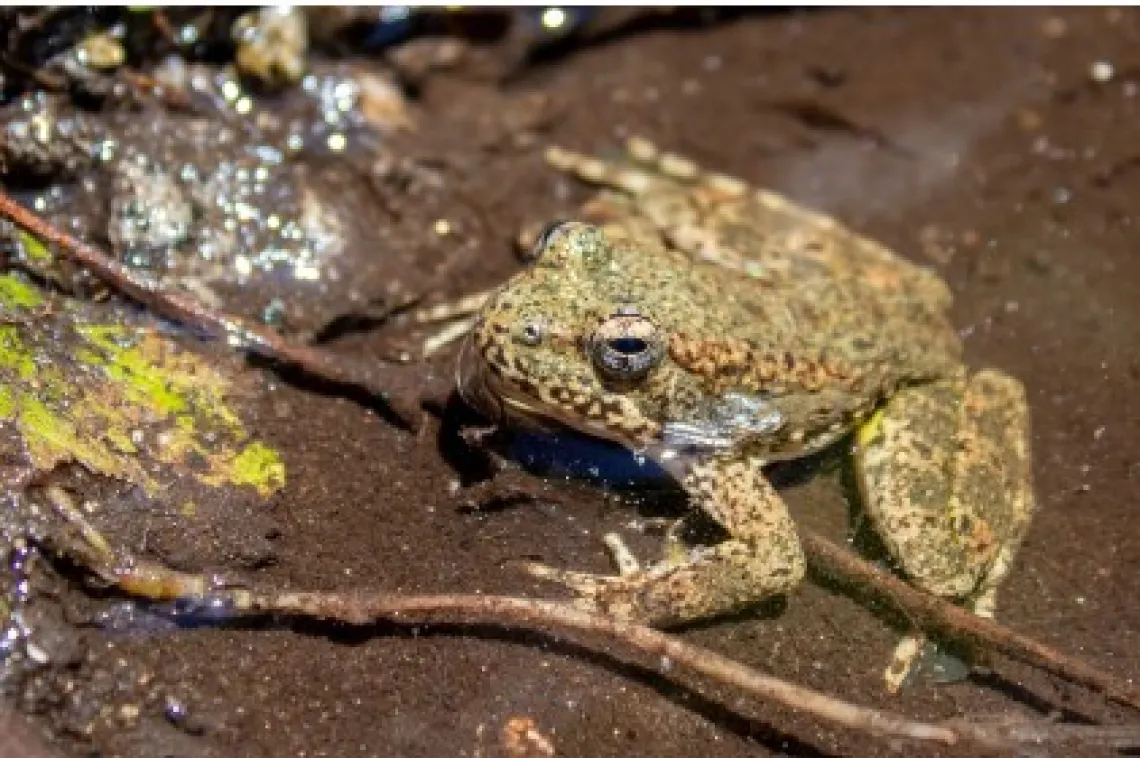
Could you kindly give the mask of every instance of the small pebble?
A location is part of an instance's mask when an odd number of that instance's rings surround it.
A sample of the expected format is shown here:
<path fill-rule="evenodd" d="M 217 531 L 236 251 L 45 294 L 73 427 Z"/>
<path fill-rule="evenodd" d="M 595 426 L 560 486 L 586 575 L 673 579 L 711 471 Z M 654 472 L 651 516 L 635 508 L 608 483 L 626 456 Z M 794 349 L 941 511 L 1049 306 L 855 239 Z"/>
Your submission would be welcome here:
<path fill-rule="evenodd" d="M 1050 39 L 1058 39 L 1062 37 L 1066 34 L 1068 29 L 1066 21 L 1062 18 L 1054 16 L 1048 18 L 1042 23 L 1041 30 L 1043 35 Z"/>
<path fill-rule="evenodd" d="M 1089 69 L 1089 76 L 1092 81 L 1099 83 L 1106 83 L 1112 80 L 1115 72 L 1112 63 L 1105 61 L 1099 61 L 1092 63 Z"/>

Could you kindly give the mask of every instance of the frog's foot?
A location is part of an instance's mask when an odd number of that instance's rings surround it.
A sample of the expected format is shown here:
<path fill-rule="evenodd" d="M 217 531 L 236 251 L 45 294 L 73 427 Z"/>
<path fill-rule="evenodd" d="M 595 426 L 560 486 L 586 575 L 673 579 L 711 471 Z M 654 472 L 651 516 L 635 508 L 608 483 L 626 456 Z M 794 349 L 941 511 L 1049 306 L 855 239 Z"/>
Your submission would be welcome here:
<path fill-rule="evenodd" d="M 574 605 L 585 610 L 604 613 L 611 616 L 624 619 L 635 619 L 637 615 L 631 603 L 619 601 L 622 593 L 633 593 L 637 575 L 642 571 L 641 563 L 617 533 L 607 533 L 603 540 L 619 573 L 616 577 L 564 570 L 537 563 L 523 563 L 522 568 L 536 578 L 563 584 L 579 595 Z"/>
<path fill-rule="evenodd" d="M 522 568 L 533 577 L 564 585 L 578 596 L 571 602 L 573 606 L 582 610 L 598 613 L 622 620 L 639 621 L 654 621 L 647 617 L 638 598 L 643 581 L 638 570 L 616 576 L 601 575 L 561 569 L 537 563 L 523 563 Z"/>
<path fill-rule="evenodd" d="M 982 371 L 968 379 L 953 379 L 902 389 L 858 431 L 856 463 L 866 512 L 895 560 L 912 582 L 926 591 L 965 604 L 980 616 L 993 616 L 997 587 L 1005 577 L 1029 523 L 1034 505 L 1030 468 L 1028 415 L 1023 386 L 1015 379 L 996 371 Z M 885 675 L 889 689 L 896 690 L 902 684 L 923 647 L 923 637 L 915 633 L 901 642 Z"/>
<path fill-rule="evenodd" d="M 683 482 L 694 503 L 728 529 L 731 539 L 714 546 L 683 547 L 676 533 L 666 537 L 665 559 L 643 568 L 615 534 L 605 538 L 619 568 L 619 576 L 605 576 L 559 569 L 539 564 L 525 564 L 530 575 L 564 584 L 578 595 L 574 606 L 627 620 L 664 625 L 700 620 L 739 610 L 764 599 L 790 590 L 804 577 L 804 556 L 790 519 L 781 500 L 763 476 L 760 462 L 730 457 L 707 460 L 695 466 Z"/>
<path fill-rule="evenodd" d="M 626 142 L 625 160 L 608 161 L 557 147 L 550 147 L 545 154 L 546 161 L 554 168 L 606 189 L 582 207 L 585 217 L 603 224 L 608 236 L 617 237 L 627 234 L 642 239 L 660 234 L 674 245 L 699 258 L 735 266 L 741 263 L 739 253 L 726 248 L 715 231 L 703 223 L 707 209 L 723 203 L 737 201 L 754 191 L 746 182 L 726 175 L 702 170 L 696 163 L 678 154 L 661 151 L 649 141 L 640 137 L 632 137 Z"/>
<path fill-rule="evenodd" d="M 444 324 L 424 339 L 422 345 L 422 355 L 426 358 L 448 345 L 462 338 L 471 331 L 477 321 L 477 315 L 496 290 L 492 289 L 465 296 L 456 300 L 416 309 L 411 317 L 419 324 Z"/>

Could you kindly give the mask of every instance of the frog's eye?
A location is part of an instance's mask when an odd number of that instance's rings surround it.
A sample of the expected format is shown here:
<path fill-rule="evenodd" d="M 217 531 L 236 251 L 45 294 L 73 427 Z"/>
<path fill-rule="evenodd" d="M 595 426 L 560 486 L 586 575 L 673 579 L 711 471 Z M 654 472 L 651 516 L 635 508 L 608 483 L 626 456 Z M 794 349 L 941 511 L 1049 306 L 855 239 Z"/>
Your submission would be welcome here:
<path fill-rule="evenodd" d="M 538 236 L 528 256 L 528 259 L 534 261 L 539 259 L 547 248 L 571 226 L 574 222 L 567 220 L 556 220 L 546 225 Z"/>
<path fill-rule="evenodd" d="M 636 381 L 646 376 L 660 361 L 664 353 L 662 340 L 656 326 L 646 317 L 625 311 L 609 318 L 601 324 L 588 341 L 587 350 L 597 370 L 607 379 L 619 381 Z"/>

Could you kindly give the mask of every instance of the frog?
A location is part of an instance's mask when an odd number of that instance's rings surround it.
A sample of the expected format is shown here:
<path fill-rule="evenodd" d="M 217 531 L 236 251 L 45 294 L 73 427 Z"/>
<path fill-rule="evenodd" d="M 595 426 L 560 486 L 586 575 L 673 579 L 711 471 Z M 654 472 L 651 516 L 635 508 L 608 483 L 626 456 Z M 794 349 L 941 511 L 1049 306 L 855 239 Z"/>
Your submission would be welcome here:
<path fill-rule="evenodd" d="M 485 297 L 461 348 L 457 374 L 458 391 L 468 404 L 501 424 L 570 430 L 617 443 L 656 462 L 681 485 L 691 508 L 718 523 L 727 538 L 712 545 L 690 545 L 670 528 L 661 559 L 642 564 L 614 533 L 606 537 L 618 574 L 602 575 L 530 562 L 523 565 L 533 576 L 569 587 L 577 607 L 619 619 L 666 627 L 713 619 L 792 591 L 805 575 L 805 555 L 787 506 L 765 472 L 772 463 L 809 456 L 847 441 L 861 508 L 899 573 L 915 587 L 989 617 L 994 615 L 997 589 L 1009 572 L 1034 513 L 1028 401 L 1023 383 L 1000 369 L 966 367 L 961 341 L 949 317 L 952 293 L 939 274 L 818 210 L 633 137 L 618 158 L 604 159 L 553 146 L 545 154 L 547 164 L 598 189 L 569 219 L 551 223 L 535 238 L 526 266 Z M 919 655 L 925 638 L 916 630 L 901 640 L 884 675 L 889 689 L 897 690 Z"/>

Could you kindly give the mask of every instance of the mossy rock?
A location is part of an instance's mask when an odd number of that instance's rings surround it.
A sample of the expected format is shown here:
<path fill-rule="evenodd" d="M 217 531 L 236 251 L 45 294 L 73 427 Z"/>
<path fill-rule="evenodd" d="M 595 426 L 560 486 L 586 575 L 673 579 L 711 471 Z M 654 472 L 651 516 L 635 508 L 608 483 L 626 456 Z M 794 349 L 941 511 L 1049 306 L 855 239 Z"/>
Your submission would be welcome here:
<path fill-rule="evenodd" d="M 257 440 L 232 405 L 241 393 L 224 362 L 213 361 L 204 353 L 187 347 L 139 318 L 126 307 L 70 301 L 44 292 L 16 274 L 0 275 L 0 450 L 6 459 L 46 471 L 65 463 L 77 462 L 92 472 L 137 484 L 152 495 L 184 475 L 214 486 L 252 486 L 264 498 L 285 484 L 285 468 L 276 450 Z"/>

